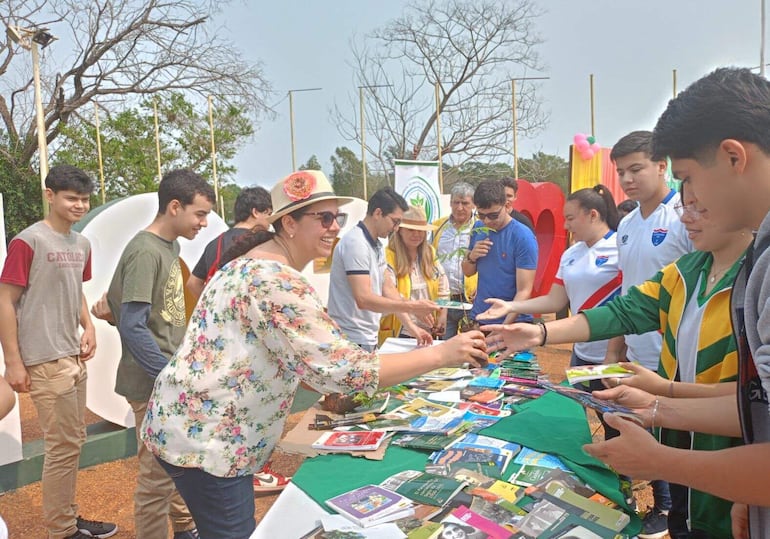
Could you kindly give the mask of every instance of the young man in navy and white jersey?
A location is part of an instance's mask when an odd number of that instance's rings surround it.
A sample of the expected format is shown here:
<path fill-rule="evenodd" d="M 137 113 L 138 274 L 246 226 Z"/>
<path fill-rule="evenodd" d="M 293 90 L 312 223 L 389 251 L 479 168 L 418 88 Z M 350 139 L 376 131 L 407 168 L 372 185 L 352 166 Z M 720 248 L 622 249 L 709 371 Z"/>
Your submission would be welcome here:
<path fill-rule="evenodd" d="M 641 284 L 667 265 L 693 249 L 675 206 L 681 201 L 678 193 L 666 184 L 667 161 L 652 159 L 652 133 L 648 131 L 635 131 L 623 137 L 613 146 L 610 156 L 616 167 L 621 187 L 629 198 L 638 202 L 638 207 L 629 213 L 619 224 L 617 235 L 619 266 L 622 273 L 622 294 L 626 294 L 630 287 Z M 605 363 L 630 360 L 637 363 L 657 372 L 662 345 L 662 335 L 658 332 L 649 332 L 641 335 L 629 335 L 610 340 Z M 672 507 L 668 484 L 661 481 L 651 481 L 655 505 L 645 519 L 641 538 L 652 538 L 663 537 L 667 532 L 667 512 Z M 614 429 L 609 434 L 608 438 L 618 434 Z"/>

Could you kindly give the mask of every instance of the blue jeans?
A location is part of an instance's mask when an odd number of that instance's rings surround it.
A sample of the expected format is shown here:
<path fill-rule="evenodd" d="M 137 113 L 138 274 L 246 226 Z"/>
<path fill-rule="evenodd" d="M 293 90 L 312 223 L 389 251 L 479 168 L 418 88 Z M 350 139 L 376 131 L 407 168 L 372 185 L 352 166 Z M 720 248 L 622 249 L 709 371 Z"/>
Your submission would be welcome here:
<path fill-rule="evenodd" d="M 171 477 L 194 519 L 201 539 L 248 539 L 256 528 L 253 482 L 253 475 L 228 478 L 217 477 L 197 468 L 187 468 L 179 467 L 158 459 L 161 465 Z"/>

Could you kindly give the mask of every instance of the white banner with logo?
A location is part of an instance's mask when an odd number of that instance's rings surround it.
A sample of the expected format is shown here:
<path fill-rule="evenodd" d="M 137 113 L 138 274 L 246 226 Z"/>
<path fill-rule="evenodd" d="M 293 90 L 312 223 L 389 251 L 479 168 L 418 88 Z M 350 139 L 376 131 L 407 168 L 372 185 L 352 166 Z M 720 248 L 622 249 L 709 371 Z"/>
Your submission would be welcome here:
<path fill-rule="evenodd" d="M 433 222 L 442 216 L 440 200 L 439 177 L 439 163 L 432 161 L 421 161 L 395 160 L 395 190 L 405 198 L 408 204 L 424 208 L 428 222 Z"/>

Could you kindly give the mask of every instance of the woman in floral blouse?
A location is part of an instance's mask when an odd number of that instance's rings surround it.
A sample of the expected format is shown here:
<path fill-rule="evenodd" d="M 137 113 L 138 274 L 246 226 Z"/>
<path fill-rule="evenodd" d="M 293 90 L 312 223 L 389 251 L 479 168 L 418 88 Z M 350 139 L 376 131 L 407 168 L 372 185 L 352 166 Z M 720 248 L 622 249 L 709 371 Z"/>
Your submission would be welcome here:
<path fill-rule="evenodd" d="M 351 199 L 335 196 L 326 177 L 318 171 L 299 171 L 279 182 L 272 190 L 274 234 L 263 231 L 253 234 L 250 251 L 226 264 L 208 283 L 190 320 L 183 343 L 157 378 L 142 429 L 142 439 L 169 473 L 193 515 L 201 538 L 248 538 L 255 528 L 252 478 L 269 457 L 281 435 L 298 384 L 303 381 L 321 392 L 373 392 L 437 368 L 468 363 L 475 366 L 487 359 L 482 333 L 469 331 L 441 345 L 380 357 L 377 352 L 368 353 L 346 339 L 326 313 L 314 289 L 300 272 L 314 258 L 330 256 L 335 239 L 348 217 L 337 208 Z"/>

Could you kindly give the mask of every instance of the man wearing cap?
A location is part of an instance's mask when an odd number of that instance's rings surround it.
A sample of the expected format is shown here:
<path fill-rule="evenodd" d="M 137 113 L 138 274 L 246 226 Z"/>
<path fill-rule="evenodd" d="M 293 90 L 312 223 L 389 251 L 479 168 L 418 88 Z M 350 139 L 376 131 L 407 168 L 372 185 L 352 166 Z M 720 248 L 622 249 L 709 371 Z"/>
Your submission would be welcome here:
<path fill-rule="evenodd" d="M 376 349 L 381 313 L 399 313 L 412 314 L 429 321 L 438 306 L 431 300 L 410 301 L 401 296 L 393 284 L 385 280 L 386 259 L 379 238 L 384 238 L 397 230 L 408 205 L 402 196 L 388 186 L 376 191 L 369 200 L 366 217 L 341 238 L 334 251 L 331 267 L 328 312 L 351 341 L 370 351 Z M 425 335 L 424 329 L 417 341 L 427 342 L 431 340 L 430 334 Z"/>

